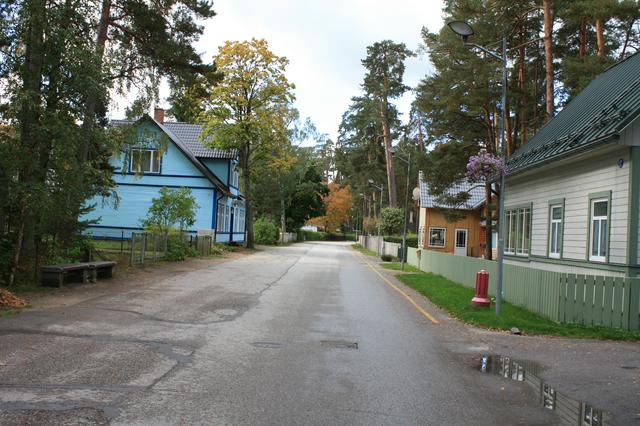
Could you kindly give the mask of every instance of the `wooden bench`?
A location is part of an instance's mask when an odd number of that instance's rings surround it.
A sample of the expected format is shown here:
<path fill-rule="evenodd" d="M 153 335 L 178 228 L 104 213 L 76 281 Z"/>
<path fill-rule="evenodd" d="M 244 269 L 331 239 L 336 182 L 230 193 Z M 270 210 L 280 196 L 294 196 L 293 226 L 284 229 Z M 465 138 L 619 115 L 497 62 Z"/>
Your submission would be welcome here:
<path fill-rule="evenodd" d="M 105 278 L 111 278 L 113 274 L 113 268 L 118 264 L 114 261 L 99 261 L 95 262 L 88 262 L 50 265 L 41 267 L 41 279 L 43 285 L 53 285 L 61 287 L 66 279 L 70 275 L 78 275 L 83 283 L 96 282 L 98 277 Z"/>
<path fill-rule="evenodd" d="M 96 261 L 89 264 L 93 266 L 95 272 L 94 275 L 94 281 L 98 278 L 112 278 L 113 274 L 113 270 L 118 263 L 114 261 Z"/>

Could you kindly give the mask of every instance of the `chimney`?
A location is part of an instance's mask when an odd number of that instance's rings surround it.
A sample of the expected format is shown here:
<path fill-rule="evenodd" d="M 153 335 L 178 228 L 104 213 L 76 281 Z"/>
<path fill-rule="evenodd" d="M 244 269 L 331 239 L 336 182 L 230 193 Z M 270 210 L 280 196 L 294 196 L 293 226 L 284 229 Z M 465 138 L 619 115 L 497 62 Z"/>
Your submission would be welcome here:
<path fill-rule="evenodd" d="M 154 119 L 161 124 L 164 123 L 165 114 L 165 110 L 162 108 L 156 107 L 154 110 Z"/>

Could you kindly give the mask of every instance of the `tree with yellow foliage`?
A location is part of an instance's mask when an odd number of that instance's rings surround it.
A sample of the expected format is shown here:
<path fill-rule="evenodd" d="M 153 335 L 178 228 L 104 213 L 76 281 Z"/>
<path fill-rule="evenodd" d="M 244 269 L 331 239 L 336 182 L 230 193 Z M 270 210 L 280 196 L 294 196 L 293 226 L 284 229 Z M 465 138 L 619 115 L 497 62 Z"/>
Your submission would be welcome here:
<path fill-rule="evenodd" d="M 223 81 L 212 88 L 210 100 L 204 114 L 206 121 L 204 136 L 211 137 L 210 145 L 217 148 L 228 149 L 235 149 L 239 150 L 247 221 L 246 247 L 253 248 L 254 243 L 251 187 L 252 167 L 255 161 L 267 159 L 272 168 L 287 167 L 289 160 L 286 148 L 289 144 L 288 127 L 296 113 L 291 104 L 295 100 L 293 93 L 294 85 L 287 80 L 285 72 L 288 61 L 285 57 L 278 57 L 270 51 L 266 40 L 253 39 L 249 41 L 237 42 L 226 41 L 214 58 L 218 70 L 224 75 Z"/>

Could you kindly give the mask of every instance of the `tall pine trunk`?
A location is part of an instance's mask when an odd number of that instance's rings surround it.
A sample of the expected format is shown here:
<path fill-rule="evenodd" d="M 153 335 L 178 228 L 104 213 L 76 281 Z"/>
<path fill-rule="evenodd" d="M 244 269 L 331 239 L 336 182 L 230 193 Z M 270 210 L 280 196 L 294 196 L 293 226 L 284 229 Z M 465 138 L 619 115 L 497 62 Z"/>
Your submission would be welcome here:
<path fill-rule="evenodd" d="M 25 161 L 18 177 L 24 188 L 20 197 L 16 239 L 8 277 L 8 283 L 9 287 L 14 283 L 15 277 L 21 257 L 25 248 L 29 249 L 33 244 L 33 239 L 35 222 L 30 214 L 30 188 L 34 185 L 35 181 L 33 166 L 38 163 L 39 150 L 36 129 L 40 117 L 41 91 L 42 74 L 44 59 L 44 33 L 46 22 L 46 7 L 45 0 L 30 0 L 25 3 L 24 10 L 29 21 L 27 30 L 24 68 L 20 72 L 23 81 L 22 88 L 23 99 L 19 117 L 20 125 L 20 141 L 23 154 L 34 161 Z"/>
<path fill-rule="evenodd" d="M 586 42 L 587 22 L 587 18 L 586 16 L 582 16 L 580 21 L 579 38 L 579 59 L 583 59 L 586 53 Z"/>
<path fill-rule="evenodd" d="M 527 117 L 528 99 L 526 87 L 526 78 L 525 55 L 525 46 L 520 46 L 519 51 L 519 60 L 518 81 L 519 89 L 521 93 L 521 98 L 519 115 L 520 125 L 520 144 L 523 145 L 526 143 L 527 131 Z"/>
<path fill-rule="evenodd" d="M 422 117 L 419 111 L 418 114 L 418 142 L 420 150 L 421 154 L 422 153 L 426 152 L 426 149 L 422 127 Z"/>
<path fill-rule="evenodd" d="M 546 90 L 545 95 L 546 107 L 545 122 L 549 121 L 554 116 L 554 80 L 553 57 L 553 41 L 552 37 L 553 25 L 553 20 L 551 8 L 551 0 L 543 0 L 544 20 L 544 42 L 545 52 Z"/>
<path fill-rule="evenodd" d="M 79 157 L 81 164 L 85 163 L 89 158 L 89 152 L 92 141 L 92 131 L 95 120 L 95 116 L 98 100 L 98 91 L 96 87 L 90 87 L 86 100 L 82 127 L 85 137 L 80 149 Z M 102 73 L 103 59 L 107 39 L 108 29 L 110 24 L 111 4 L 111 0 L 103 0 L 102 2 L 100 18 L 96 43 L 96 57 L 98 74 Z"/>
<path fill-rule="evenodd" d="M 383 111 L 381 111 L 383 130 L 383 137 L 385 149 L 385 155 L 387 176 L 387 180 L 389 200 L 389 207 L 397 207 L 397 195 L 395 175 L 393 162 L 390 127 L 388 112 L 388 102 L 386 98 L 383 101 Z"/>
<path fill-rule="evenodd" d="M 253 214 L 251 202 L 251 194 L 250 169 L 250 162 L 249 158 L 250 154 L 250 148 L 249 143 L 245 143 L 243 150 L 241 161 L 242 167 L 245 198 L 245 222 L 246 230 L 245 247 L 249 249 L 254 249 L 254 244 L 253 219 Z"/>
<path fill-rule="evenodd" d="M 603 25 L 603 21 L 601 17 L 597 17 L 595 21 L 596 32 L 597 40 L 597 44 L 598 56 L 602 58 L 605 54 L 605 49 L 603 33 L 604 30 Z"/>

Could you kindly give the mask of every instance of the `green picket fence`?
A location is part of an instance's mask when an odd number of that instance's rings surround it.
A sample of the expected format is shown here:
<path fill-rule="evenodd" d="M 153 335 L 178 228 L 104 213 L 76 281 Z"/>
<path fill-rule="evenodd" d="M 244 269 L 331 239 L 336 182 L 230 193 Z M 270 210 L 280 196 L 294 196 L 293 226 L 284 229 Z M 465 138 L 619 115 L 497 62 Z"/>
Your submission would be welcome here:
<path fill-rule="evenodd" d="M 640 278 L 620 278 L 569 274 L 505 264 L 504 269 L 503 294 L 504 300 L 559 322 L 575 323 L 627 329 L 640 329 Z M 489 293 L 495 295 L 496 262 L 477 258 L 466 257 L 431 251 L 408 248 L 408 263 L 424 271 L 440 275 L 470 288 L 474 288 L 476 273 L 482 269 L 490 273 Z"/>
<path fill-rule="evenodd" d="M 569 274 L 562 274 L 560 285 L 559 321 L 570 322 L 588 325 L 600 325 L 617 328 L 632 329 L 640 329 L 640 278 L 624 278 Z"/>

